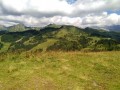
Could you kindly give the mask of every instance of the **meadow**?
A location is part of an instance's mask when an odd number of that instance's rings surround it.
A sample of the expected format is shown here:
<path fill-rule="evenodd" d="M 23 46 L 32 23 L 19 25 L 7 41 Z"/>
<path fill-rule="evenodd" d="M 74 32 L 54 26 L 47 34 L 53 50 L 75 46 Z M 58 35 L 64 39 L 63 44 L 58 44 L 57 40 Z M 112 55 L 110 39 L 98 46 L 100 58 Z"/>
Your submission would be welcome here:
<path fill-rule="evenodd" d="M 58 51 L 60 52 L 55 52 L 49 51 L 51 52 L 35 52 L 11 53 L 1 53 L 0 56 L 0 90 L 120 90 L 120 51 L 102 52 L 79 52 L 75 51 L 67 52 Z"/>

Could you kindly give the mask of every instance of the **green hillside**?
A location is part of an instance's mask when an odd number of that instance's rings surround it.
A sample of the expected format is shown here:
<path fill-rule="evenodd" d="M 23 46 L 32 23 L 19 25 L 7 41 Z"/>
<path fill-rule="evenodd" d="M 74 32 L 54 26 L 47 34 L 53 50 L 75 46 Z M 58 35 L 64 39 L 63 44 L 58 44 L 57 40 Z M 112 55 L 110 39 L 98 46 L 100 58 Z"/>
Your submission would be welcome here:
<path fill-rule="evenodd" d="M 18 24 L 13 26 L 8 27 L 8 31 L 11 32 L 18 32 L 25 31 L 25 26 L 22 24 Z"/>
<path fill-rule="evenodd" d="M 101 30 L 97 30 L 90 28 L 86 28 L 84 29 L 73 26 L 61 25 L 63 26 L 51 24 L 39 30 L 37 30 L 29 28 L 26 29 L 25 26 L 19 24 L 19 25 L 14 26 L 9 28 L 10 31 L 6 32 L 0 32 L 0 52 L 5 52 L 18 51 L 22 52 L 21 51 L 57 51 L 57 50 L 64 51 L 110 51 L 114 50 L 116 51 L 120 50 L 120 33 L 118 32 L 110 32 Z"/>

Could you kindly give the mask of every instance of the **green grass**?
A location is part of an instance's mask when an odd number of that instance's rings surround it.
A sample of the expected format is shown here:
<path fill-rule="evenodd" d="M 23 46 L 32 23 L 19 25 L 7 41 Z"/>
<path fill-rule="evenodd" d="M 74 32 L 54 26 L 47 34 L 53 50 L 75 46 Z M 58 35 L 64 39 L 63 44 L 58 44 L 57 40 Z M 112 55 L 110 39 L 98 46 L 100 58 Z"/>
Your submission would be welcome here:
<path fill-rule="evenodd" d="M 2 52 L 6 52 L 8 49 L 11 43 L 7 42 L 9 43 L 5 43 L 1 41 L 1 35 L 0 37 L 0 41 L 3 45 L 3 46 L 0 50 L 0 54 Z"/>
<path fill-rule="evenodd" d="M 31 37 L 26 41 L 25 40 L 24 45 L 27 45 L 32 44 L 32 43 L 30 43 L 34 41 L 34 37 L 35 36 Z M 33 44 L 34 44 L 35 43 L 33 43 Z"/>
<path fill-rule="evenodd" d="M 43 52 L 45 52 L 48 47 L 54 44 L 57 40 L 55 39 L 47 39 L 47 41 L 37 45 L 37 46 L 31 49 L 30 51 L 34 51 L 38 49 L 43 49 Z"/>
<path fill-rule="evenodd" d="M 11 43 L 3 43 L 3 47 L 1 48 L 0 52 L 6 52 L 8 49 Z"/>
<path fill-rule="evenodd" d="M 0 90 L 120 90 L 120 52 L 86 52 L 88 53 L 82 52 L 47 52 L 41 53 L 37 52 L 35 53 L 25 52 L 21 54 L 10 53 L 6 54 L 1 54 L 0 57 Z"/>
<path fill-rule="evenodd" d="M 69 33 L 64 29 L 61 29 L 56 35 L 57 38 L 59 38 L 63 37 Z"/>

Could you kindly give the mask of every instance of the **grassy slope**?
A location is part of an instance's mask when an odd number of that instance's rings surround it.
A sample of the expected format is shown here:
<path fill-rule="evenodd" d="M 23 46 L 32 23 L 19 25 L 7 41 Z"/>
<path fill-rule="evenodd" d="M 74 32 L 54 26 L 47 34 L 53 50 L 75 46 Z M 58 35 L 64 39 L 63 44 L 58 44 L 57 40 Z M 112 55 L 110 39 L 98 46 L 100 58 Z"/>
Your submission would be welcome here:
<path fill-rule="evenodd" d="M 10 54 L 0 55 L 0 89 L 3 90 L 120 90 L 120 57 L 119 52 L 91 52 L 87 53 L 77 52 L 54 52 L 34 53 L 35 54 L 28 52 L 30 53 L 16 54 Z"/>
<path fill-rule="evenodd" d="M 43 49 L 43 52 L 46 51 L 47 47 L 48 47 L 54 44 L 57 40 L 55 39 L 47 39 L 47 41 L 37 45 L 37 46 L 31 49 L 30 51 L 34 51 L 39 49 Z"/>
<path fill-rule="evenodd" d="M 9 43 L 5 43 L 1 41 L 1 35 L 0 37 L 0 41 L 3 45 L 4 46 L 0 49 L 0 53 L 3 52 L 7 51 L 11 43 L 7 42 Z"/>

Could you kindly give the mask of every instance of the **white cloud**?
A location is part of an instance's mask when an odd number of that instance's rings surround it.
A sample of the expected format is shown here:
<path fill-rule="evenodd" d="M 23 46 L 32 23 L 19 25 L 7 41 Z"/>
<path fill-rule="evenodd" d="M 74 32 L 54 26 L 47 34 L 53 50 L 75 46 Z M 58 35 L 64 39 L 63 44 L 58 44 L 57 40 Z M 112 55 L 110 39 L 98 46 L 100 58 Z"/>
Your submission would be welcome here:
<path fill-rule="evenodd" d="M 110 14 L 106 19 L 109 24 L 119 24 L 120 15 L 118 15 L 114 13 L 112 14 Z"/>
<path fill-rule="evenodd" d="M 108 14 L 107 11 L 112 10 L 120 10 L 120 4 L 119 6 L 120 0 L 78 0 L 74 3 L 73 4 L 69 4 L 65 1 L 67 0 L 0 0 L 0 24 L 11 25 L 17 23 L 22 23 L 29 26 L 42 26 L 46 25 L 50 23 L 63 24 L 68 24 L 82 27 L 89 26 L 93 26 L 95 25 L 100 26 L 118 24 L 120 25 L 120 15 L 116 14 L 118 13 L 114 13 Z"/>
<path fill-rule="evenodd" d="M 2 21 L 1 19 L 0 24 L 1 25 L 10 26 L 11 25 L 15 25 L 17 23 L 6 21 Z"/>
<path fill-rule="evenodd" d="M 51 1 L 45 0 L 1 0 L 2 2 L 3 7 L 8 10 L 11 9 L 15 11 L 20 13 L 27 14 L 27 13 L 30 14 L 27 12 L 32 12 L 47 13 L 54 13 L 58 12 L 67 14 L 71 14 L 71 13 L 73 9 L 74 8 L 70 5 L 64 0 L 63 1 L 57 0 L 49 0 Z"/>

